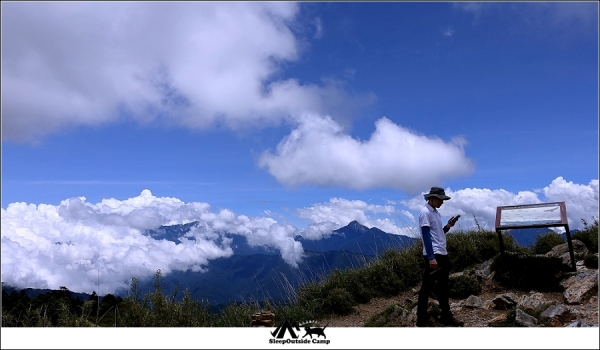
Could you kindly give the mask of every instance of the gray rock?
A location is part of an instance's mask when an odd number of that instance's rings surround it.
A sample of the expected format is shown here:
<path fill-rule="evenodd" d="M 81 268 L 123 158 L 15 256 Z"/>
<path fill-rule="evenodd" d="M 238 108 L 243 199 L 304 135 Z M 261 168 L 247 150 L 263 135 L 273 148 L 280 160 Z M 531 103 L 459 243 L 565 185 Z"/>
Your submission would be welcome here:
<path fill-rule="evenodd" d="M 494 308 L 495 307 L 495 303 L 491 300 L 487 300 L 483 303 L 482 308 L 482 309 L 489 310 Z"/>
<path fill-rule="evenodd" d="M 542 310 L 548 303 L 544 298 L 544 295 L 540 293 L 535 293 L 529 296 L 525 295 L 521 296 L 517 304 L 517 307 L 527 312 L 534 313 Z"/>
<path fill-rule="evenodd" d="M 568 314 L 570 314 L 570 309 L 564 305 L 562 304 L 558 304 L 560 305 L 553 305 L 549 307 L 541 313 L 541 316 L 544 317 L 550 318 L 563 317 Z"/>
<path fill-rule="evenodd" d="M 533 327 L 537 326 L 537 322 L 538 323 L 536 318 L 528 314 L 520 309 L 517 309 L 516 312 L 515 322 L 521 325 L 528 327 Z"/>
<path fill-rule="evenodd" d="M 540 316 L 545 318 L 549 318 L 552 325 L 560 325 L 565 324 L 570 322 L 576 318 L 576 313 L 570 308 L 562 304 L 557 305 L 552 305 L 542 312 Z"/>
<path fill-rule="evenodd" d="M 483 306 L 483 301 L 478 297 L 474 295 L 471 295 L 465 300 L 464 305 L 465 307 L 472 308 L 482 308 Z"/>
<path fill-rule="evenodd" d="M 595 271 L 588 271 L 569 278 L 561 284 L 566 288 L 563 294 L 564 300 L 566 304 L 581 304 L 589 297 L 598 293 L 598 273 Z"/>
<path fill-rule="evenodd" d="M 515 294 L 513 293 L 505 293 L 507 294 L 497 295 L 493 300 L 494 305 L 495 303 L 495 309 L 503 310 L 507 310 L 517 305 L 517 298 Z"/>
<path fill-rule="evenodd" d="M 551 252 L 544 254 L 549 257 L 560 257 L 566 253 L 569 258 L 567 262 L 570 262 L 570 256 L 569 252 L 568 243 L 563 243 L 552 248 Z M 583 242 L 579 241 L 580 240 L 572 239 L 573 250 L 575 255 L 581 254 L 585 254 L 589 251 Z"/>
<path fill-rule="evenodd" d="M 580 327 L 581 325 L 581 321 L 577 320 L 576 320 L 571 323 L 565 326 L 566 327 Z"/>
<path fill-rule="evenodd" d="M 482 264 L 474 273 L 475 276 L 478 277 L 485 279 L 490 279 L 492 273 L 490 269 L 491 264 L 493 260 L 494 259 L 489 259 L 489 260 L 483 263 Z"/>

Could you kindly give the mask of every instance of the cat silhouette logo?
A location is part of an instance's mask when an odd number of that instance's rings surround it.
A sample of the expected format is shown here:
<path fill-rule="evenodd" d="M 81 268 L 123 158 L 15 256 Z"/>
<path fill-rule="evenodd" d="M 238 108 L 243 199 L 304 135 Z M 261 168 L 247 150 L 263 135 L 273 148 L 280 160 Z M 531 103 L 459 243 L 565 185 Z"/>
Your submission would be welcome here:
<path fill-rule="evenodd" d="M 306 332 L 304 336 L 301 338 L 305 338 L 306 336 L 310 336 L 311 340 L 313 335 L 317 335 L 317 338 L 320 338 L 322 335 L 326 340 L 326 337 L 324 331 L 328 324 L 323 328 L 317 327 L 304 326 L 305 332 Z"/>
<path fill-rule="evenodd" d="M 299 324 L 295 321 L 290 321 L 286 319 L 273 331 L 269 333 L 274 337 L 268 341 L 272 344 L 328 344 L 330 343 L 325 334 L 325 329 L 327 328 L 328 324 L 323 327 L 319 327 L 309 326 L 317 323 L 313 321 L 306 322 Z M 300 326 L 304 329 L 305 333 L 301 339 L 299 333 L 301 330 Z M 288 333 L 289 338 L 284 339 Z"/>

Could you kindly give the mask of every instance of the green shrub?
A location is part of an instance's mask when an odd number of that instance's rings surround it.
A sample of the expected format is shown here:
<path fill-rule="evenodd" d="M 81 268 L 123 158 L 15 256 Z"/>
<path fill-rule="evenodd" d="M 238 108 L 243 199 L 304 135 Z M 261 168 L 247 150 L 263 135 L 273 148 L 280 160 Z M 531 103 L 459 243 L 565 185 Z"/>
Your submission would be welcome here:
<path fill-rule="evenodd" d="M 598 256 L 594 254 L 587 254 L 584 258 L 584 265 L 589 268 L 599 269 L 598 268 Z"/>
<path fill-rule="evenodd" d="M 252 315 L 260 311 L 261 309 L 257 304 L 253 303 L 245 303 L 231 303 L 226 306 L 221 312 L 216 319 L 215 325 L 213 326 L 220 327 L 247 327 L 251 324 L 252 320 Z"/>
<path fill-rule="evenodd" d="M 328 314 L 331 313 L 341 315 L 345 315 L 351 312 L 355 303 L 353 299 L 351 294 L 346 290 L 341 288 L 333 288 L 328 294 L 323 303 L 323 311 Z"/>
<path fill-rule="evenodd" d="M 506 288 L 527 291 L 535 290 L 544 292 L 561 291 L 562 289 L 560 282 L 565 272 L 569 271 L 569 266 L 563 264 L 560 258 L 540 256 L 535 256 L 510 253 L 498 255 L 493 261 L 490 268 L 495 272 L 494 279 Z"/>
<path fill-rule="evenodd" d="M 560 235 L 552 233 L 549 233 L 544 235 L 538 235 L 536 240 L 532 248 L 534 254 L 545 254 L 552 250 L 552 248 L 558 245 L 565 243 L 564 239 Z"/>
<path fill-rule="evenodd" d="M 369 274 L 367 277 L 367 281 L 373 290 L 371 294 L 375 296 L 380 296 L 389 297 L 398 294 L 401 287 L 401 282 L 397 275 L 394 273 L 393 262 L 389 261 L 386 259 L 380 259 L 379 261 L 371 266 L 369 270 Z"/>
<path fill-rule="evenodd" d="M 274 323 L 278 325 L 282 323 L 285 320 L 294 320 L 300 322 L 319 319 L 322 317 L 321 312 L 315 312 L 315 310 L 307 308 L 300 304 L 296 303 L 280 303 L 274 307 L 275 321 Z"/>
<path fill-rule="evenodd" d="M 470 231 L 466 232 L 458 232 L 447 235 L 447 249 L 451 267 L 450 272 L 459 272 L 488 260 L 500 253 L 498 233 L 489 231 Z M 526 251 L 526 249 L 518 246 L 511 235 L 503 234 L 503 242 L 505 247 L 505 251 L 515 251 L 519 252 Z"/>
<path fill-rule="evenodd" d="M 584 243 L 587 248 L 592 252 L 598 252 L 598 219 L 594 218 L 593 224 L 589 225 L 586 221 L 582 219 L 584 226 L 584 230 L 577 232 L 572 235 L 572 239 L 577 239 Z"/>
<path fill-rule="evenodd" d="M 450 297 L 461 299 L 467 298 L 471 295 L 478 295 L 481 291 L 481 287 L 479 282 L 475 278 L 465 275 L 461 275 L 461 276 L 450 278 L 449 281 Z"/>
<path fill-rule="evenodd" d="M 396 293 L 399 292 L 408 290 L 420 282 L 422 277 L 422 269 L 421 264 L 423 260 L 422 255 L 422 245 L 416 244 L 404 250 L 388 250 L 381 256 L 380 260 L 385 264 L 389 265 L 391 271 L 397 280 L 398 285 Z"/>
<path fill-rule="evenodd" d="M 369 278 L 371 269 L 362 268 L 360 269 L 349 269 L 335 276 L 338 279 L 333 278 L 328 281 L 328 285 L 332 285 L 327 289 L 331 290 L 337 288 L 341 288 L 347 291 L 351 295 L 351 299 L 359 303 L 365 303 L 375 296 L 377 287 L 372 284 L 372 280 Z"/>
<path fill-rule="evenodd" d="M 292 303 L 303 309 L 307 310 L 308 313 L 314 313 L 318 315 L 323 315 L 323 304 L 326 293 L 323 282 L 308 282 L 300 287 L 298 290 L 296 300 L 293 300 Z"/>
<path fill-rule="evenodd" d="M 420 264 L 422 258 L 420 246 L 416 244 L 400 250 L 394 249 L 386 250 L 380 257 L 359 268 L 340 270 L 335 270 L 317 282 L 313 281 L 306 283 L 299 287 L 292 302 L 308 309 L 306 313 L 318 318 L 332 313 L 347 312 L 355 305 L 359 303 L 365 303 L 375 297 L 390 297 L 415 286 L 421 280 L 422 268 Z M 343 302 L 339 300 L 342 294 L 348 296 Z"/>

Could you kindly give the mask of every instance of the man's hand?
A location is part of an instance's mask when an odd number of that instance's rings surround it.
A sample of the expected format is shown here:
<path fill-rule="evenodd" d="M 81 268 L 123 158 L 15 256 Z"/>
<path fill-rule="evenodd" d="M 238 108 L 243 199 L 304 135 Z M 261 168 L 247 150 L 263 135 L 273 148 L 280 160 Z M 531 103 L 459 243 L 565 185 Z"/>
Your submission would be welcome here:
<path fill-rule="evenodd" d="M 431 273 L 435 272 L 438 268 L 438 264 L 435 258 L 430 260 L 429 261 L 430 269 L 432 270 Z"/>
<path fill-rule="evenodd" d="M 459 215 L 454 217 L 454 216 L 449 219 L 447 225 L 445 226 L 452 227 L 453 227 L 457 221 L 460 216 L 461 215 Z"/>

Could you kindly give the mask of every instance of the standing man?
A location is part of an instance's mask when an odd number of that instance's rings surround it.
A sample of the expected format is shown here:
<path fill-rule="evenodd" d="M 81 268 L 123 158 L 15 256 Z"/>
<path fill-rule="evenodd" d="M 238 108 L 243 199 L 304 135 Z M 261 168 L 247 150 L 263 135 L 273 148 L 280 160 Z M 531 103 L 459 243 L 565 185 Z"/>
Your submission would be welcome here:
<path fill-rule="evenodd" d="M 465 324 L 455 319 L 450 310 L 448 278 L 449 274 L 449 260 L 446 248 L 446 234 L 459 218 L 457 217 L 452 217 L 445 226 L 442 227 L 441 216 L 437 209 L 440 208 L 444 200 L 448 200 L 451 198 L 446 196 L 444 189 L 437 187 L 432 187 L 429 193 L 424 195 L 425 199 L 428 202 L 420 212 L 419 217 L 419 224 L 421 232 L 423 244 L 423 253 L 425 262 L 425 266 L 421 288 L 419 292 L 417 311 L 417 327 L 424 327 L 431 326 L 427 312 L 429 295 L 436 281 L 438 286 L 436 291 L 437 297 L 441 311 L 440 322 L 445 325 L 457 327 L 463 326 Z"/>

